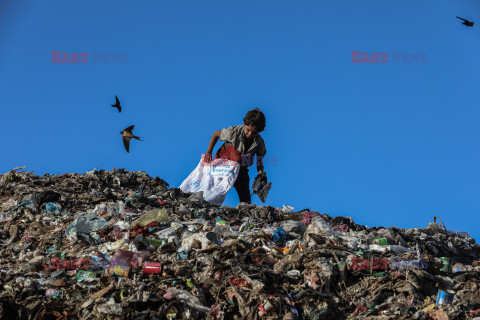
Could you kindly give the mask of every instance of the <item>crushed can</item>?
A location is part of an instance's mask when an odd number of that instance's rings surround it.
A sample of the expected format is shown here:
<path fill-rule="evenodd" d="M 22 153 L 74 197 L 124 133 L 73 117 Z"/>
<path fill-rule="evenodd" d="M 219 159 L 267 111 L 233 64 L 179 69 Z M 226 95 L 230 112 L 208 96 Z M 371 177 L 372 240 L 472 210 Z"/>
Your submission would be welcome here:
<path fill-rule="evenodd" d="M 258 309 L 259 309 L 258 314 L 259 317 L 261 317 L 267 314 L 274 308 L 270 301 L 266 300 L 264 304 L 259 306 Z"/>
<path fill-rule="evenodd" d="M 159 273 L 161 274 L 163 270 L 162 265 L 162 263 L 160 262 L 145 261 L 143 266 L 142 273 L 145 274 L 155 274 Z"/>
<path fill-rule="evenodd" d="M 450 273 L 452 272 L 452 263 L 450 258 L 445 257 L 441 257 L 439 258 L 443 265 L 443 266 L 440 270 L 441 272 Z"/>
<path fill-rule="evenodd" d="M 442 291 L 444 290 L 438 290 L 437 298 L 435 306 L 442 305 L 447 305 L 452 304 L 454 296 L 454 292 L 450 290 Z"/>
<path fill-rule="evenodd" d="M 83 270 L 78 270 L 77 275 L 77 281 L 90 280 L 94 280 L 96 277 L 97 273 L 95 272 Z"/>
<path fill-rule="evenodd" d="M 388 245 L 387 239 L 383 237 L 384 238 L 376 238 L 371 240 L 371 244 L 374 244 L 383 246 Z"/>

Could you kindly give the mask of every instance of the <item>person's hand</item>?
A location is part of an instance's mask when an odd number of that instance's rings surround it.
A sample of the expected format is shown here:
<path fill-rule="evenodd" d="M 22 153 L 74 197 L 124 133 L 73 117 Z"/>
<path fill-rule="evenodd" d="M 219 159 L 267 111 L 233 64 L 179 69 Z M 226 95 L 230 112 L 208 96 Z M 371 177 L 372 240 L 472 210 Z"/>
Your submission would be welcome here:
<path fill-rule="evenodd" d="M 204 156 L 204 162 L 206 163 L 210 163 L 212 161 L 212 157 L 211 153 L 206 153 Z"/>
<path fill-rule="evenodd" d="M 257 177 L 255 179 L 267 181 L 267 179 L 266 172 L 262 171 L 261 173 L 258 173 Z"/>

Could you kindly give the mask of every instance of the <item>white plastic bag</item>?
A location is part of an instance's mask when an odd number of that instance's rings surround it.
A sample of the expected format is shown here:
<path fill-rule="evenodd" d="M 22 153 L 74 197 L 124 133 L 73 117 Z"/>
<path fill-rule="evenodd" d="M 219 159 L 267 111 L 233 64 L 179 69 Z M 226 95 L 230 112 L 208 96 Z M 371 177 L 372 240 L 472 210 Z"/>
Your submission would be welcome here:
<path fill-rule="evenodd" d="M 312 220 L 310 224 L 307 228 L 304 234 L 304 239 L 308 241 L 310 239 L 309 234 L 314 234 L 326 237 L 333 237 L 337 235 L 338 235 L 330 225 L 320 216 L 315 216 Z"/>
<path fill-rule="evenodd" d="M 236 181 L 240 167 L 238 163 L 230 160 L 222 159 L 212 159 L 211 163 L 207 164 L 201 159 L 198 165 L 182 183 L 179 188 L 186 193 L 193 193 L 203 191 L 204 200 L 212 204 L 221 206 L 228 192 Z"/>

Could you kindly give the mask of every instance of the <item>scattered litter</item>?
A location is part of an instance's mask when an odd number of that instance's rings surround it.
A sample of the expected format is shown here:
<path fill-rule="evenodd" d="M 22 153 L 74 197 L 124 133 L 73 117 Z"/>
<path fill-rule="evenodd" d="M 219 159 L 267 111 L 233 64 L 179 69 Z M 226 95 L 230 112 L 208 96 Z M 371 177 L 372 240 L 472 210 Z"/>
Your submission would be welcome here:
<path fill-rule="evenodd" d="M 297 212 L 290 205 L 279 208 L 242 203 L 234 208 L 212 204 L 202 191 L 188 194 L 142 172 L 92 170 L 84 174 L 36 175 L 17 168 L 0 177 L 1 262 L 0 271 L 0 314 L 3 319 L 278 319 L 290 320 L 311 319 L 472 319 L 480 317 L 480 248 L 467 232 L 447 230 L 438 216 L 425 228 L 400 229 L 358 226 L 350 217 L 333 217 L 306 209 Z M 268 187 L 258 190 L 260 196 L 266 196 Z"/>

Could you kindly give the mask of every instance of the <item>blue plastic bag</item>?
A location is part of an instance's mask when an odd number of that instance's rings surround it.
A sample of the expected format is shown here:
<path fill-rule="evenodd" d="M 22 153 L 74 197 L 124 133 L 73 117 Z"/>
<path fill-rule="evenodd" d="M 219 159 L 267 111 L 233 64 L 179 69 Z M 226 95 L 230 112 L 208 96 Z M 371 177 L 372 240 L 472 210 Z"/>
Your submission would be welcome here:
<path fill-rule="evenodd" d="M 273 234 L 273 241 L 276 243 L 281 243 L 285 242 L 286 238 L 286 233 L 284 229 L 280 227 L 279 227 L 277 228 L 276 228 Z"/>

